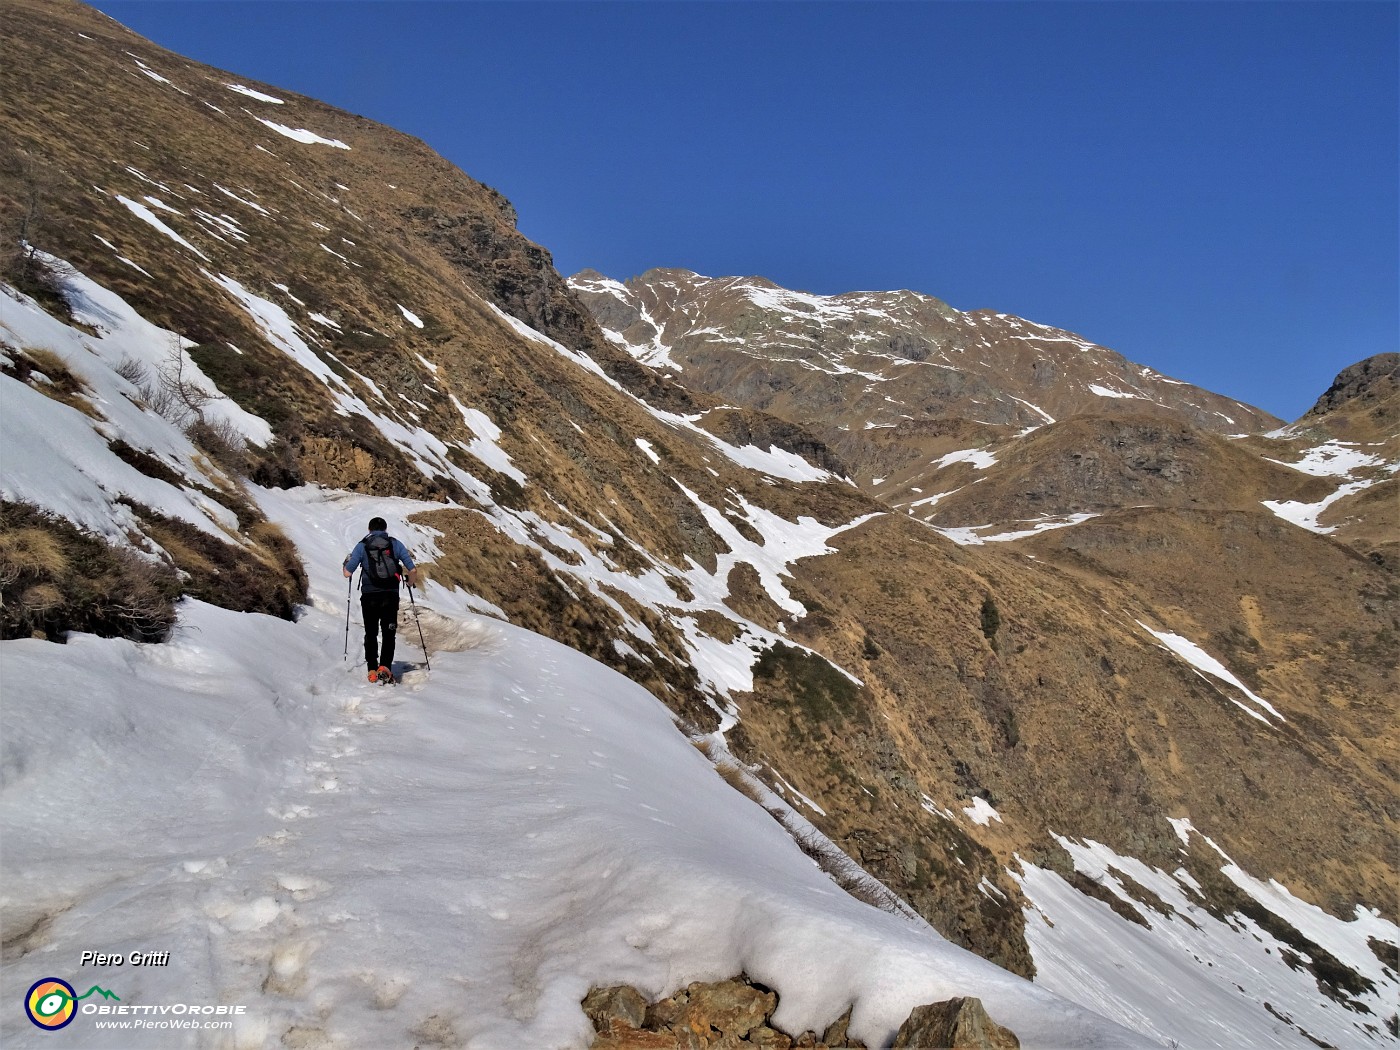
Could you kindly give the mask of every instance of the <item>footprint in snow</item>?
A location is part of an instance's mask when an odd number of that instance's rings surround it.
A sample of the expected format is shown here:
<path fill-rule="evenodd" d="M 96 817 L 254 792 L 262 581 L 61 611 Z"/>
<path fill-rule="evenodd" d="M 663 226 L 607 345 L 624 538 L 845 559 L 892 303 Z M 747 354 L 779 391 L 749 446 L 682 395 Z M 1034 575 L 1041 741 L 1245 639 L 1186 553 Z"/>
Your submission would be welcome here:
<path fill-rule="evenodd" d="M 220 898 L 204 904 L 205 915 L 231 932 L 246 933 L 262 930 L 273 924 L 283 914 L 284 906 L 271 896 L 262 896 L 250 901 L 238 902 Z"/>
<path fill-rule="evenodd" d="M 266 812 L 280 820 L 288 821 L 310 817 L 315 815 L 313 810 L 309 806 L 296 804 L 281 812 L 270 807 Z"/>
<path fill-rule="evenodd" d="M 360 977 L 367 987 L 373 1007 L 377 1010 L 386 1010 L 395 1008 L 412 982 L 403 977 L 379 975 L 364 972 Z"/>
<path fill-rule="evenodd" d="M 332 888 L 329 883 L 315 877 L 289 874 L 282 874 L 277 877 L 277 885 L 282 889 L 290 893 L 295 901 L 299 902 L 314 899 Z"/>
<path fill-rule="evenodd" d="M 315 949 L 315 944 L 305 940 L 291 940 L 280 943 L 269 960 L 268 972 L 262 985 L 262 992 L 288 997 L 297 996 L 306 983 L 306 965 Z"/>

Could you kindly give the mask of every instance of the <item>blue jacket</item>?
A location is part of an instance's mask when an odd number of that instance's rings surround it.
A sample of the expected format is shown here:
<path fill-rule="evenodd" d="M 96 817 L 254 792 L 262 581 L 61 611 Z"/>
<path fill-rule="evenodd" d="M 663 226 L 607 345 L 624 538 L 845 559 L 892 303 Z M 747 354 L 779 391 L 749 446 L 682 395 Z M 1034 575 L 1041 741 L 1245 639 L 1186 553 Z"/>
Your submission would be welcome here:
<path fill-rule="evenodd" d="M 364 566 L 367 558 L 364 540 L 362 538 L 343 563 L 345 571 L 353 573 Z M 415 568 L 415 563 L 404 546 L 397 538 L 389 537 L 393 555 L 404 568 L 410 570 Z M 361 591 L 378 591 L 384 589 L 374 585 L 367 573 L 361 572 Z M 365 539 L 375 535 L 388 535 L 384 530 L 376 530 L 367 535 Z M 393 589 L 397 591 L 397 583 Z"/>

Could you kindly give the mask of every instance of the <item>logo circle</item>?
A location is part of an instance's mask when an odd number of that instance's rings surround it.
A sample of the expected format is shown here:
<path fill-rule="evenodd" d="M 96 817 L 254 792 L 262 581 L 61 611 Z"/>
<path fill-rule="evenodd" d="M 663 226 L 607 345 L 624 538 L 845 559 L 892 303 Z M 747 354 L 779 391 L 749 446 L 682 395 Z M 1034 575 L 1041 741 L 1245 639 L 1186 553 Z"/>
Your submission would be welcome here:
<path fill-rule="evenodd" d="M 25 998 L 25 1013 L 34 1025 L 46 1030 L 55 1030 L 65 1027 L 73 1020 L 76 1012 L 76 991 L 68 982 L 57 978 L 45 978 L 33 983 Z"/>

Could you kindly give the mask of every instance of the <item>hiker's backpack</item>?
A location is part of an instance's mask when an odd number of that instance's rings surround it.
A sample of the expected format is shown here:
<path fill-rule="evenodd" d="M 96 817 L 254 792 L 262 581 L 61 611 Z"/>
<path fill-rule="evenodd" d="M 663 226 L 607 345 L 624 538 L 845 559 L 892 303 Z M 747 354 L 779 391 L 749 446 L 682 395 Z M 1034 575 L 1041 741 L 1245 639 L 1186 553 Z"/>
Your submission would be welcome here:
<path fill-rule="evenodd" d="M 400 568 L 398 561 L 394 553 L 391 538 L 381 533 L 374 533 L 366 536 L 363 542 L 366 554 L 364 571 L 368 585 L 375 589 L 386 590 L 397 590 Z"/>

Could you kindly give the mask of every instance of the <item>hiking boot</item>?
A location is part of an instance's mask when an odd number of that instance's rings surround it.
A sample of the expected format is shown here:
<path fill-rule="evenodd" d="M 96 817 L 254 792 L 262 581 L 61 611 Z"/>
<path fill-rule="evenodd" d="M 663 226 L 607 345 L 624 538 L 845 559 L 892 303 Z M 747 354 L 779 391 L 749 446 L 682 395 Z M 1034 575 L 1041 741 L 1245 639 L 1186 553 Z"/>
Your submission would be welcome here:
<path fill-rule="evenodd" d="M 382 665 L 378 669 L 376 677 L 379 682 L 391 682 L 393 677 L 389 667 Z"/>
<path fill-rule="evenodd" d="M 372 669 L 368 671 L 368 682 L 373 684 L 379 682 L 379 674 L 377 670 Z"/>

